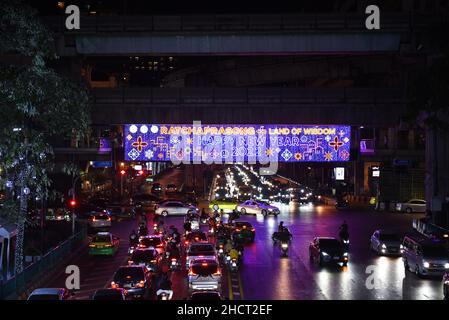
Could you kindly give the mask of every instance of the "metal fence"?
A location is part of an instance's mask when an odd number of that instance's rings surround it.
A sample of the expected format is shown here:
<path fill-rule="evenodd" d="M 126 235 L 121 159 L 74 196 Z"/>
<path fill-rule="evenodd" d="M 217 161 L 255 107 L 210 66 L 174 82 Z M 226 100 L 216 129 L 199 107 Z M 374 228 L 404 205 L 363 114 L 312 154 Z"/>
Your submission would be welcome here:
<path fill-rule="evenodd" d="M 40 277 L 47 273 L 59 263 L 69 256 L 72 251 L 83 242 L 87 235 L 87 229 L 83 228 L 82 230 L 53 249 L 43 256 L 42 259 L 26 267 L 23 272 L 4 282 L 0 282 L 0 300 L 4 299 L 14 294 L 19 295 L 25 291 Z"/>

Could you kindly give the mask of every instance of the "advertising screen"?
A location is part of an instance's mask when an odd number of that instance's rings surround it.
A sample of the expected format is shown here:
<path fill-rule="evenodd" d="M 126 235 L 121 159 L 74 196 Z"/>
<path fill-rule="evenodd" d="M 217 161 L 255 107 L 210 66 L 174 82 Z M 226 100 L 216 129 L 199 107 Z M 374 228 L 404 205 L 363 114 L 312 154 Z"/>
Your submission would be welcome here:
<path fill-rule="evenodd" d="M 264 157 L 277 157 L 277 162 L 337 162 L 349 160 L 351 140 L 350 126 L 334 125 L 243 125 L 221 124 L 216 125 L 170 124 L 129 124 L 124 126 L 124 142 L 125 160 L 132 161 L 170 161 L 174 159 L 194 160 L 199 158 L 203 161 L 218 162 L 247 162 L 254 159 L 258 160 Z"/>

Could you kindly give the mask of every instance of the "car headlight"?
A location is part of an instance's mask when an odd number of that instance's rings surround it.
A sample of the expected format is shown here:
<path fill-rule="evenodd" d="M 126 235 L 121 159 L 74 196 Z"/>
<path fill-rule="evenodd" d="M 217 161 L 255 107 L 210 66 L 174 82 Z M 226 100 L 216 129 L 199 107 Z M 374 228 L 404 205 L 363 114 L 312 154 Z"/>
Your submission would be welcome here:
<path fill-rule="evenodd" d="M 445 263 L 444 266 L 445 269 L 449 269 L 449 263 Z"/>
<path fill-rule="evenodd" d="M 320 253 L 324 256 L 328 256 L 329 255 L 325 252 Z"/>
<path fill-rule="evenodd" d="M 384 244 L 382 244 L 382 249 L 387 249 L 387 246 Z"/>
<path fill-rule="evenodd" d="M 345 257 L 349 256 L 348 255 L 348 253 L 346 252 L 342 255 Z"/>
<path fill-rule="evenodd" d="M 273 211 L 275 209 L 271 208 L 268 208 L 268 211 Z"/>
<path fill-rule="evenodd" d="M 280 246 L 284 249 L 287 249 L 288 248 L 288 244 L 286 243 L 284 243 Z"/>
<path fill-rule="evenodd" d="M 426 269 L 430 267 L 430 263 L 426 261 L 424 262 L 423 263 L 424 268 L 426 268 Z"/>
<path fill-rule="evenodd" d="M 449 285 L 449 280 L 445 280 L 444 283 L 445 285 Z"/>

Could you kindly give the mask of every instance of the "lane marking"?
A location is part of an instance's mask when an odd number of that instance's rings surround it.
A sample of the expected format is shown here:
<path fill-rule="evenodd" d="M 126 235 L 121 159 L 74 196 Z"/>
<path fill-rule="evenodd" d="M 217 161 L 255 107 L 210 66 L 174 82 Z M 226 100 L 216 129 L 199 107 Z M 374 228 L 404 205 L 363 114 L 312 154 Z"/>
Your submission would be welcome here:
<path fill-rule="evenodd" d="M 231 276 L 229 271 L 227 272 L 228 282 L 229 298 L 231 300 L 233 300 L 233 293 L 231 281 Z"/>

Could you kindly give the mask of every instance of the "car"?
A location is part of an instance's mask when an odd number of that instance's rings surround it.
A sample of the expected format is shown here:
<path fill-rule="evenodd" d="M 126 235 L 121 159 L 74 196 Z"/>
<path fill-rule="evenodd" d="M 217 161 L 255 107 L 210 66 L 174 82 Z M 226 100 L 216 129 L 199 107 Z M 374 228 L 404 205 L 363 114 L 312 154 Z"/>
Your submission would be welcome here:
<path fill-rule="evenodd" d="M 162 187 L 163 186 L 159 183 L 154 183 L 152 184 L 151 193 L 156 194 L 161 194 L 163 190 Z"/>
<path fill-rule="evenodd" d="M 206 290 L 221 291 L 221 282 L 222 274 L 218 262 L 214 259 L 201 258 L 199 259 L 195 259 L 191 261 L 188 271 L 188 278 L 189 292 L 200 290 Z"/>
<path fill-rule="evenodd" d="M 27 300 L 71 300 L 74 294 L 65 288 L 39 288 L 37 289 L 36 289 L 29 295 Z"/>
<path fill-rule="evenodd" d="M 196 206 L 192 206 L 179 201 L 166 201 L 158 205 L 155 211 L 155 214 L 163 216 L 174 215 L 185 215 L 189 213 L 197 213 L 200 211 L 199 210 Z"/>
<path fill-rule="evenodd" d="M 424 213 L 426 210 L 426 201 L 421 199 L 412 199 L 406 202 L 400 202 L 396 204 L 396 211 L 410 213 Z"/>
<path fill-rule="evenodd" d="M 137 249 L 148 248 L 153 248 L 157 250 L 160 254 L 164 252 L 164 249 L 166 245 L 166 241 L 162 235 L 149 235 L 147 236 L 143 236 L 139 238 L 139 242 L 137 248 Z"/>
<path fill-rule="evenodd" d="M 106 211 L 103 211 L 99 212 L 92 212 L 90 216 L 89 225 L 92 229 L 99 229 L 99 228 L 103 229 L 110 228 L 112 224 L 111 221 L 112 220 L 110 215 Z"/>
<path fill-rule="evenodd" d="M 142 193 L 137 195 L 132 198 L 132 202 L 135 206 L 150 210 L 154 210 L 160 200 L 160 198 L 152 194 Z"/>
<path fill-rule="evenodd" d="M 190 244 L 191 243 L 203 242 L 207 242 L 208 240 L 207 235 L 203 232 L 199 230 L 195 230 L 186 235 L 185 240 L 185 244 L 186 246 Z"/>
<path fill-rule="evenodd" d="M 189 268 L 191 261 L 200 258 L 216 260 L 217 262 L 217 256 L 214 244 L 210 243 L 199 242 L 197 243 L 192 243 L 187 247 L 186 252 L 186 268 Z"/>
<path fill-rule="evenodd" d="M 166 193 L 174 193 L 178 191 L 178 189 L 176 185 L 174 184 L 167 184 L 166 189 Z"/>
<path fill-rule="evenodd" d="M 115 255 L 119 248 L 120 239 L 109 232 L 99 232 L 93 236 L 90 242 L 89 247 L 89 255 Z"/>
<path fill-rule="evenodd" d="M 311 262 L 318 262 L 319 265 L 322 266 L 326 263 L 342 264 L 343 266 L 347 265 L 349 259 L 348 254 L 344 249 L 341 243 L 338 239 L 330 237 L 315 237 L 309 246 L 309 256 Z"/>
<path fill-rule="evenodd" d="M 231 234 L 233 239 L 237 239 L 245 241 L 254 242 L 255 236 L 255 228 L 253 227 L 251 223 L 244 221 L 237 221 L 227 226 L 230 228 Z"/>
<path fill-rule="evenodd" d="M 143 298 L 147 295 L 148 290 L 151 286 L 151 278 L 143 266 L 130 265 L 128 266 L 121 266 L 115 273 L 111 282 L 111 289 L 125 289 L 130 297 L 137 298 Z"/>
<path fill-rule="evenodd" d="M 135 218 L 135 212 L 130 207 L 114 206 L 108 206 L 107 210 L 110 213 L 111 219 L 120 221 L 121 220 L 129 220 Z"/>
<path fill-rule="evenodd" d="M 210 210 L 219 211 L 223 210 L 224 213 L 229 213 L 236 209 L 236 208 L 238 204 L 236 200 L 231 198 L 224 198 L 220 199 L 216 199 L 211 201 L 209 205 Z"/>
<path fill-rule="evenodd" d="M 155 272 L 158 270 L 158 266 L 160 262 L 162 257 L 160 252 L 154 248 L 150 247 L 151 248 L 139 248 L 133 251 L 132 255 L 128 261 L 128 263 L 132 265 L 136 265 L 145 267 L 147 272 Z"/>
<path fill-rule="evenodd" d="M 264 216 L 270 215 L 274 215 L 276 216 L 281 213 L 280 212 L 279 208 L 278 208 L 267 203 L 263 201 L 248 200 L 236 206 L 236 210 L 242 214 L 261 214 Z"/>
<path fill-rule="evenodd" d="M 201 290 L 199 291 L 193 291 L 190 296 L 188 300 L 207 301 L 219 301 L 224 299 L 219 291 L 209 290 Z"/>
<path fill-rule="evenodd" d="M 401 255 L 403 250 L 402 249 L 402 238 L 396 233 L 390 231 L 382 230 L 376 230 L 371 237 L 370 242 L 370 248 L 380 255 Z"/>
<path fill-rule="evenodd" d="M 100 289 L 96 291 L 95 292 L 92 297 L 92 300 L 126 300 L 127 296 L 127 291 L 121 288 L 117 288 L 113 289 L 111 288 L 107 288 L 109 289 Z"/>
<path fill-rule="evenodd" d="M 432 240 L 418 233 L 405 235 L 402 245 L 403 245 L 403 252 L 402 256 L 404 264 L 405 271 L 410 271 L 415 273 L 418 277 L 433 276 L 442 277 L 449 269 L 449 252 L 444 241 L 441 241 L 436 239 Z"/>

